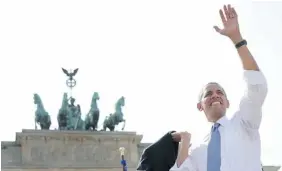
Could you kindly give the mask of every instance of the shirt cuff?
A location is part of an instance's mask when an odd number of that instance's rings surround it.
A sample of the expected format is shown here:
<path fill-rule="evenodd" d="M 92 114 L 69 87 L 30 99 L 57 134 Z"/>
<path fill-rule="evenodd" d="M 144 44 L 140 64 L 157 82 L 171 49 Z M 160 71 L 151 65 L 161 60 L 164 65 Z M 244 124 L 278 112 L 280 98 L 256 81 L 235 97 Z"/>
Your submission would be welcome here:
<path fill-rule="evenodd" d="M 247 84 L 251 85 L 255 85 L 264 84 L 266 83 L 266 80 L 262 72 L 260 71 L 249 70 L 245 70 L 244 73 L 244 80 L 245 80 Z"/>
<path fill-rule="evenodd" d="M 175 162 L 174 166 L 169 170 L 172 171 L 193 171 L 195 170 L 192 163 L 191 159 L 189 157 L 187 158 L 186 158 L 184 162 L 179 166 L 181 167 L 177 167 L 177 162 Z"/>

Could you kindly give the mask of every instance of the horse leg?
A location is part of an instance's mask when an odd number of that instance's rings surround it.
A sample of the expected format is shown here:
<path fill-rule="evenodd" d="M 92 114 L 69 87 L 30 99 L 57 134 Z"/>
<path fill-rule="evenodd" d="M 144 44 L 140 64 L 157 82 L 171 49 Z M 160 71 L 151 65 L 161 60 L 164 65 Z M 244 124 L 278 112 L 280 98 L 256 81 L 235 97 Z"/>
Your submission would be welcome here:
<path fill-rule="evenodd" d="M 50 127 L 51 123 L 49 121 L 47 128 L 47 130 L 50 130 Z"/>
<path fill-rule="evenodd" d="M 104 125 L 102 131 L 106 131 L 107 127 L 108 126 Z"/>
<path fill-rule="evenodd" d="M 44 130 L 45 128 L 43 124 L 41 122 L 40 125 L 41 130 Z"/>
<path fill-rule="evenodd" d="M 89 128 L 88 122 L 86 125 L 85 123 L 85 130 L 88 130 Z"/>
<path fill-rule="evenodd" d="M 114 131 L 115 127 L 116 126 L 111 126 L 109 127 L 110 131 Z"/>
<path fill-rule="evenodd" d="M 48 123 L 47 129 L 49 130 L 51 125 L 51 119 Z"/>
<path fill-rule="evenodd" d="M 97 131 L 98 123 L 98 121 L 96 119 L 93 124 L 93 130 L 96 131 Z"/>
<path fill-rule="evenodd" d="M 122 120 L 123 124 L 122 130 L 124 130 L 126 124 L 126 120 L 124 119 Z"/>

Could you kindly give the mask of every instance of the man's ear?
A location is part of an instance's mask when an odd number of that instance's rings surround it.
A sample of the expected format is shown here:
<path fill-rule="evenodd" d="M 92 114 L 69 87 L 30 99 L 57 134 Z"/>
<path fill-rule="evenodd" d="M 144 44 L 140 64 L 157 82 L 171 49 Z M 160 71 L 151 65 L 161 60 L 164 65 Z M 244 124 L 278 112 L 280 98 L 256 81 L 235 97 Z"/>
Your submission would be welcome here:
<path fill-rule="evenodd" d="M 230 104 L 228 99 L 227 102 L 227 108 L 229 108 Z"/>
<path fill-rule="evenodd" d="M 202 111 L 203 109 L 200 101 L 198 104 L 197 102 L 197 107 L 199 111 Z"/>

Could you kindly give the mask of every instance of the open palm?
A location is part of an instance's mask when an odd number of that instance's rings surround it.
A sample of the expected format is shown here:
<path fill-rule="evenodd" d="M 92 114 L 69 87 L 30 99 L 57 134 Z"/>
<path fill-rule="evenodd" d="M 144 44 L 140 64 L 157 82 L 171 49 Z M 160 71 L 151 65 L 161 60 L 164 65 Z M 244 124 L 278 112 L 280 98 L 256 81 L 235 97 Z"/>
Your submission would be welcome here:
<path fill-rule="evenodd" d="M 240 34 L 239 26 L 238 21 L 238 17 L 236 12 L 234 8 L 230 5 L 226 6 L 225 4 L 223 8 L 224 12 L 223 12 L 221 8 L 219 12 L 223 24 L 223 28 L 221 30 L 218 26 L 214 26 L 215 30 L 219 33 L 226 36 L 231 37 L 234 35 Z"/>

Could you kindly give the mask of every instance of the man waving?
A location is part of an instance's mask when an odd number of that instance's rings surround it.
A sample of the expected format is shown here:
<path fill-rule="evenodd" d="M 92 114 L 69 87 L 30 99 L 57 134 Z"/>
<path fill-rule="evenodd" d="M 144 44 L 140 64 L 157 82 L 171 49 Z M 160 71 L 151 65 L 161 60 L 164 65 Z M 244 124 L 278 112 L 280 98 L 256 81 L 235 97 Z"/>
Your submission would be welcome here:
<path fill-rule="evenodd" d="M 239 29 L 238 18 L 236 10 L 229 5 L 224 7 L 219 13 L 223 24 L 223 29 L 216 26 L 213 28 L 220 34 L 228 37 L 233 42 L 234 46 L 237 50 L 241 60 L 244 71 L 243 75 L 246 85 L 246 91 L 240 102 L 239 108 L 231 119 L 225 118 L 226 111 L 229 106 L 228 96 L 220 84 L 213 82 L 207 83 L 201 90 L 197 106 L 199 110 L 204 112 L 208 121 L 213 123 L 209 136 L 205 142 L 192 150 L 189 151 L 191 135 L 187 132 L 174 133 L 173 138 L 181 141 L 178 152 L 178 156 L 175 164 L 169 171 L 244 171 L 261 171 L 260 153 L 261 153 L 259 129 L 261 123 L 262 113 L 262 108 L 267 92 L 267 86 L 265 78 L 249 50 L 247 46 L 247 42 L 242 36 Z"/>

